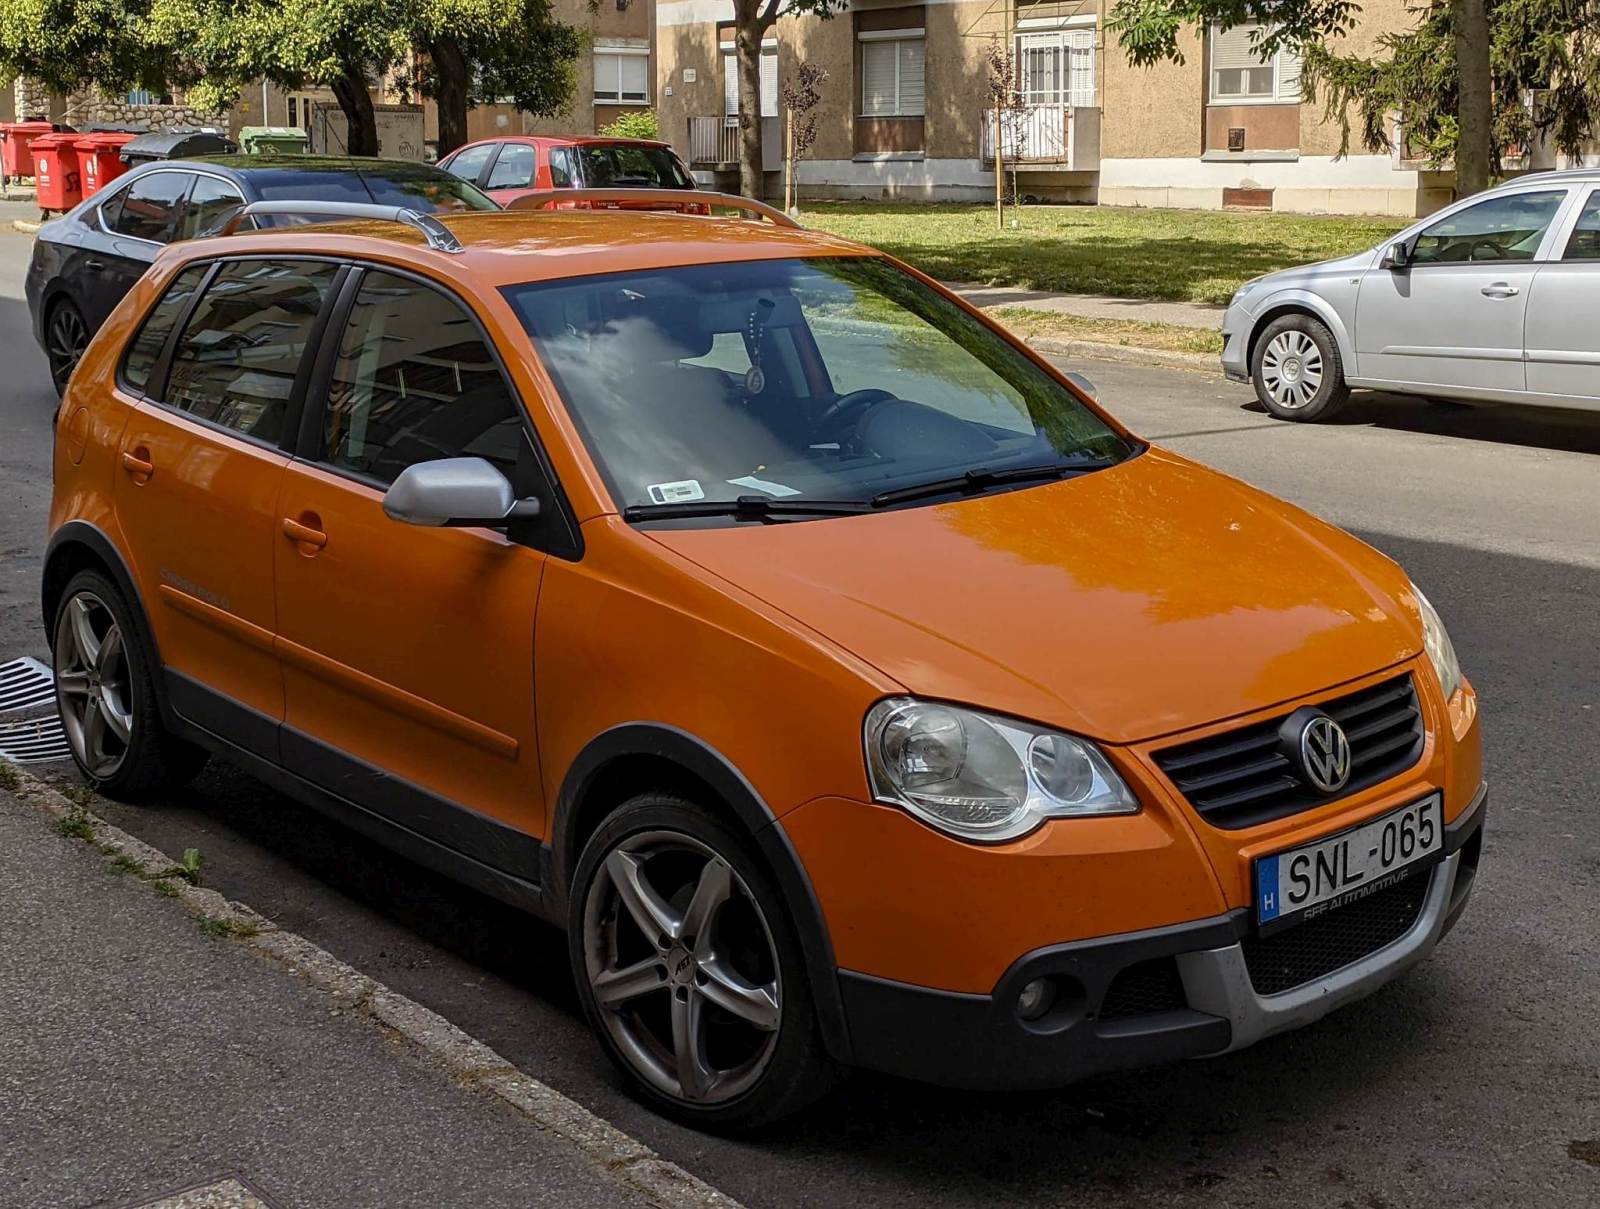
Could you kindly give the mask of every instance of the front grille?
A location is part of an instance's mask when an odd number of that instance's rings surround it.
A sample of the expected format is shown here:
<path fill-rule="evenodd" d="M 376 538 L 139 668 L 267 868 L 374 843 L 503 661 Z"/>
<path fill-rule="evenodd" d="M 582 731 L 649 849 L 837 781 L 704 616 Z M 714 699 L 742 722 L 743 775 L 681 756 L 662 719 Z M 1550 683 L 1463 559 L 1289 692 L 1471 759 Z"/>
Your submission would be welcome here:
<path fill-rule="evenodd" d="M 1102 1003 L 1100 1018 L 1104 1020 L 1184 1009 L 1187 1003 L 1176 960 L 1170 956 L 1136 963 L 1123 969 L 1114 977 Z"/>
<path fill-rule="evenodd" d="M 1277 994 L 1326 976 L 1365 957 L 1403 937 L 1419 919 L 1431 877 L 1426 871 L 1412 874 L 1395 885 L 1265 938 L 1247 937 L 1240 943 L 1253 988 L 1260 995 Z"/>
<path fill-rule="evenodd" d="M 1275 718 L 1154 753 L 1156 763 L 1207 822 L 1224 829 L 1244 828 L 1302 811 L 1331 799 L 1300 778 L 1298 765 L 1285 753 L 1279 732 L 1287 713 Z M 1348 783 L 1333 797 L 1351 794 L 1402 772 L 1418 761 L 1424 744 L 1424 730 L 1412 675 L 1408 674 L 1315 705 L 1344 728 L 1351 748 L 1351 774 Z"/>

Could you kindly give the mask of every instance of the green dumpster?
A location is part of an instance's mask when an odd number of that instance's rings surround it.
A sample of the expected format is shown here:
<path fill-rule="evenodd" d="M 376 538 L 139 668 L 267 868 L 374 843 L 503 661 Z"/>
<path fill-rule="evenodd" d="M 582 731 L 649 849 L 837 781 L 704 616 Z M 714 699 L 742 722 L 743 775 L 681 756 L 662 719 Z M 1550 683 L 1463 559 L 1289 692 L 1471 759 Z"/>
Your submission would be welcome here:
<path fill-rule="evenodd" d="M 249 126 L 241 129 L 240 142 L 245 153 L 251 155 L 272 155 L 301 154 L 306 152 L 309 139 L 308 133 L 297 127 L 281 127 Z"/>

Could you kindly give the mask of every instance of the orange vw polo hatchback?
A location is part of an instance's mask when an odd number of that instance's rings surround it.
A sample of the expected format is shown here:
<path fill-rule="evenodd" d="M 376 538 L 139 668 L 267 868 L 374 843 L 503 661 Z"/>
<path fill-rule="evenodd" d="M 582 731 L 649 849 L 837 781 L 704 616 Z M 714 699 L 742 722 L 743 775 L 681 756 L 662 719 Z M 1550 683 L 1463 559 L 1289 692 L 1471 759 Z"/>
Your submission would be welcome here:
<path fill-rule="evenodd" d="M 93 341 L 61 403 L 44 599 L 62 713 L 81 771 L 108 796 L 145 797 L 192 776 L 212 752 L 411 857 L 566 928 L 579 996 L 602 1046 L 639 1094 L 661 1111 L 705 1128 L 749 1127 L 805 1105 L 851 1064 L 954 1086 L 1023 1087 L 1243 1047 L 1364 996 L 1426 956 L 1461 913 L 1475 877 L 1485 805 L 1476 699 L 1435 610 L 1394 562 L 1311 515 L 1132 435 L 1058 371 L 935 283 L 875 251 L 804 230 L 753 202 L 736 203 L 767 220 L 594 209 L 433 217 L 356 207 L 343 221 L 188 242 L 166 250 Z"/>

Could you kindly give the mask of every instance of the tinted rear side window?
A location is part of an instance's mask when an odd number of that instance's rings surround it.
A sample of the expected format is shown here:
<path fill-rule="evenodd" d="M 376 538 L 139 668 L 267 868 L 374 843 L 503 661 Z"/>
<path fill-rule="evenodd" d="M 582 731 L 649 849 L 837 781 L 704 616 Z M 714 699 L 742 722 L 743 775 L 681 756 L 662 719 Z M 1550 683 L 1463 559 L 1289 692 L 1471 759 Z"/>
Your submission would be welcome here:
<path fill-rule="evenodd" d="M 169 242 L 173 236 L 182 201 L 193 179 L 191 174 L 173 171 L 154 172 L 134 182 L 124 193 L 112 227 L 116 233 L 161 243 Z"/>
<path fill-rule="evenodd" d="M 418 282 L 370 270 L 364 279 L 342 337 L 330 387 L 320 457 L 329 464 L 387 484 L 410 464 L 444 458 L 476 455 L 489 460 L 511 478 L 524 440 L 519 410 L 495 360 L 472 320 L 457 302 Z"/>
<path fill-rule="evenodd" d="M 180 237 L 186 239 L 213 233 L 235 209 L 243 204 L 244 200 L 239 191 L 227 182 L 208 176 L 198 176 L 186 202 Z"/>
<path fill-rule="evenodd" d="M 123 375 L 127 384 L 140 391 L 146 390 L 151 375 L 173 329 L 195 291 L 201 284 L 209 265 L 203 263 L 190 266 L 179 273 L 153 308 L 130 343 L 124 364 Z"/>
<path fill-rule="evenodd" d="M 316 319 L 328 295 L 339 266 L 330 263 L 290 261 L 240 261 L 223 264 L 185 326 L 174 351 L 163 401 L 177 410 L 274 445 L 281 439 L 289 396 Z"/>
<path fill-rule="evenodd" d="M 486 184 L 487 189 L 525 188 L 532 186 L 536 162 L 536 152 L 533 146 L 525 144 L 506 144 L 502 148 Z"/>
<path fill-rule="evenodd" d="M 473 184 L 442 171 L 420 167 L 409 170 L 386 167 L 380 170 L 365 170 L 358 176 L 355 172 L 278 170 L 252 175 L 251 182 L 263 200 L 338 201 L 403 206 L 423 212 L 499 209 L 497 204 Z"/>

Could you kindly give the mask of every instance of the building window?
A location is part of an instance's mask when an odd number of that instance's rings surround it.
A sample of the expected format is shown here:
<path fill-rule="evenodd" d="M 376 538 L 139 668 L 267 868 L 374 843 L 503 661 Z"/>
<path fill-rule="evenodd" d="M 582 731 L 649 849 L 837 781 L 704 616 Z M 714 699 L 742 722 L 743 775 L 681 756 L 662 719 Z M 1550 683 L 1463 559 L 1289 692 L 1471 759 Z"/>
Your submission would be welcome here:
<path fill-rule="evenodd" d="M 1083 28 L 1020 33 L 1017 38 L 1017 59 L 1023 96 L 1029 105 L 1051 105 L 1064 104 L 1076 107 L 1091 107 L 1095 106 L 1096 36 L 1093 28 Z"/>
<path fill-rule="evenodd" d="M 1213 26 L 1210 33 L 1210 99 L 1212 103 L 1250 103 L 1297 102 L 1300 98 L 1300 59 L 1297 52 L 1286 48 L 1274 56 L 1263 58 L 1254 45 L 1264 28 L 1257 24 L 1244 24 L 1225 31 Z"/>
<path fill-rule="evenodd" d="M 774 39 L 763 43 L 760 65 L 761 117 L 777 117 L 779 112 L 778 91 L 778 44 Z M 739 97 L 737 55 L 731 45 L 723 43 L 724 113 L 727 125 L 736 125 L 739 111 Z"/>
<path fill-rule="evenodd" d="M 649 54 L 646 48 L 605 48 L 594 51 L 594 102 L 608 104 L 644 104 L 649 102 Z"/>
<path fill-rule="evenodd" d="M 925 42 L 922 30 L 910 31 L 864 31 L 858 35 L 861 47 L 862 117 L 912 117 L 924 115 L 924 86 Z"/>

